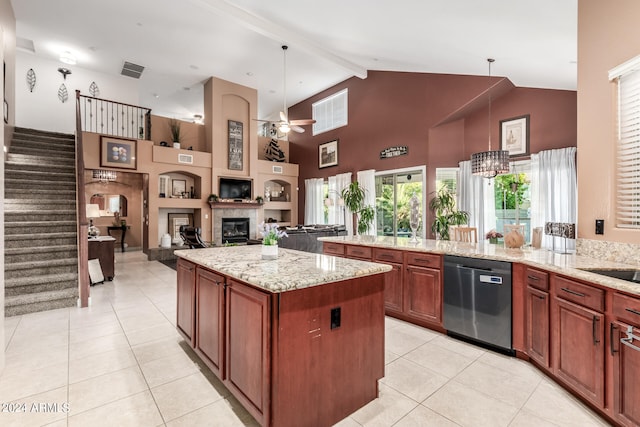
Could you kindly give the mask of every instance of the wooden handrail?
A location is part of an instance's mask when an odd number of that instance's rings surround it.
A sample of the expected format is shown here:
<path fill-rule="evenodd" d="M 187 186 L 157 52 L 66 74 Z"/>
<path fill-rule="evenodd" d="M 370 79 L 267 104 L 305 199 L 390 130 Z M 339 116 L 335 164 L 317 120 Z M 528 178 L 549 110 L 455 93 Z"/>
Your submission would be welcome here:
<path fill-rule="evenodd" d="M 89 290 L 90 283 L 89 279 L 88 262 L 88 226 L 86 214 L 86 196 L 85 198 L 83 144 L 82 129 L 80 107 L 80 91 L 76 89 L 76 173 L 77 213 L 78 225 L 77 229 L 78 249 L 78 279 L 80 306 L 84 308 L 88 306 Z"/>
<path fill-rule="evenodd" d="M 77 99 L 82 98 L 84 98 L 112 103 L 121 105 L 134 108 L 145 109 L 151 111 L 151 109 L 150 108 L 136 105 L 130 104 L 125 103 L 102 98 L 94 97 L 79 94 L 81 93 L 77 89 Z"/>

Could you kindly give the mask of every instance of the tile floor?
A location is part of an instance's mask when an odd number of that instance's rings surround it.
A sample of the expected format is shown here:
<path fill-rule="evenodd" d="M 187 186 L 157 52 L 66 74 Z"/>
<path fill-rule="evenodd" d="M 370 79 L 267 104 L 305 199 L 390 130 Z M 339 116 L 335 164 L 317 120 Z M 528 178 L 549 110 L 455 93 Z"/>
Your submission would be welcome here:
<path fill-rule="evenodd" d="M 207 369 L 200 364 L 175 330 L 176 304 L 176 272 L 158 262 L 148 262 L 142 252 L 116 253 L 116 279 L 91 288 L 92 306 L 85 309 L 63 309 L 5 319 L 6 368 L 0 379 L 0 402 L 15 402 L 12 413 L 0 412 L 0 425 L 5 426 L 252 426 L 257 424 Z M 527 363 L 466 344 L 434 332 L 387 317 L 386 328 L 386 375 L 380 383 L 380 397 L 338 424 L 342 427 L 363 426 L 523 426 L 604 426 L 605 422 Z"/>

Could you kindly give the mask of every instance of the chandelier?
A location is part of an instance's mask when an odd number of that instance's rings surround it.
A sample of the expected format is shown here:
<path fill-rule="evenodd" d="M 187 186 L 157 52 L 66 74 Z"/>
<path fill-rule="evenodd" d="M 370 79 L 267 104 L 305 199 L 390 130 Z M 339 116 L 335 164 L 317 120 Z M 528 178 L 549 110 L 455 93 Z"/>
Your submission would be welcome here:
<path fill-rule="evenodd" d="M 114 181 L 117 179 L 117 175 L 115 171 L 105 170 L 93 170 L 93 179 L 97 179 L 101 182 L 106 183 Z"/>
<path fill-rule="evenodd" d="M 492 178 L 500 174 L 504 174 L 509 172 L 509 152 L 505 150 L 491 150 L 491 94 L 489 91 L 489 138 L 488 151 L 471 154 L 471 162 L 472 174 L 488 178 Z M 491 85 L 491 65 L 495 60 L 491 58 L 487 59 L 489 66 L 489 89 Z"/>

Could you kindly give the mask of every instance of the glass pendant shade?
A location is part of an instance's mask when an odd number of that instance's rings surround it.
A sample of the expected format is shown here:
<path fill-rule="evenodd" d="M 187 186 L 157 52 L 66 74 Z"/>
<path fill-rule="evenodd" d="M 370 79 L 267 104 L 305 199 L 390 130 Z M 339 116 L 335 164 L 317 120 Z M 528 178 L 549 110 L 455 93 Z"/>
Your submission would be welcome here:
<path fill-rule="evenodd" d="M 500 174 L 504 174 L 509 172 L 509 152 L 505 150 L 498 151 L 486 151 L 472 154 L 471 159 L 472 174 L 490 178 L 492 178 Z"/>

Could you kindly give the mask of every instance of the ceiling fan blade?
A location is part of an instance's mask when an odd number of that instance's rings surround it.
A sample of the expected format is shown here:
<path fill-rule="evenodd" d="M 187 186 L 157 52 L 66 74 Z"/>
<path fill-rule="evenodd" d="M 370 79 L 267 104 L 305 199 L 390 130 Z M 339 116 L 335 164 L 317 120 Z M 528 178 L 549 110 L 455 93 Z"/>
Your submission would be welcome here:
<path fill-rule="evenodd" d="M 316 123 L 316 120 L 312 119 L 300 119 L 296 120 L 292 120 L 288 123 L 291 125 L 296 125 L 301 126 L 308 125 Z"/>
<path fill-rule="evenodd" d="M 291 125 L 290 127 L 292 131 L 299 133 L 303 133 L 306 131 L 302 127 L 294 125 Z"/>
<path fill-rule="evenodd" d="M 287 118 L 286 114 L 282 111 L 280 111 L 280 117 L 282 121 L 286 122 L 288 121 Z"/>

